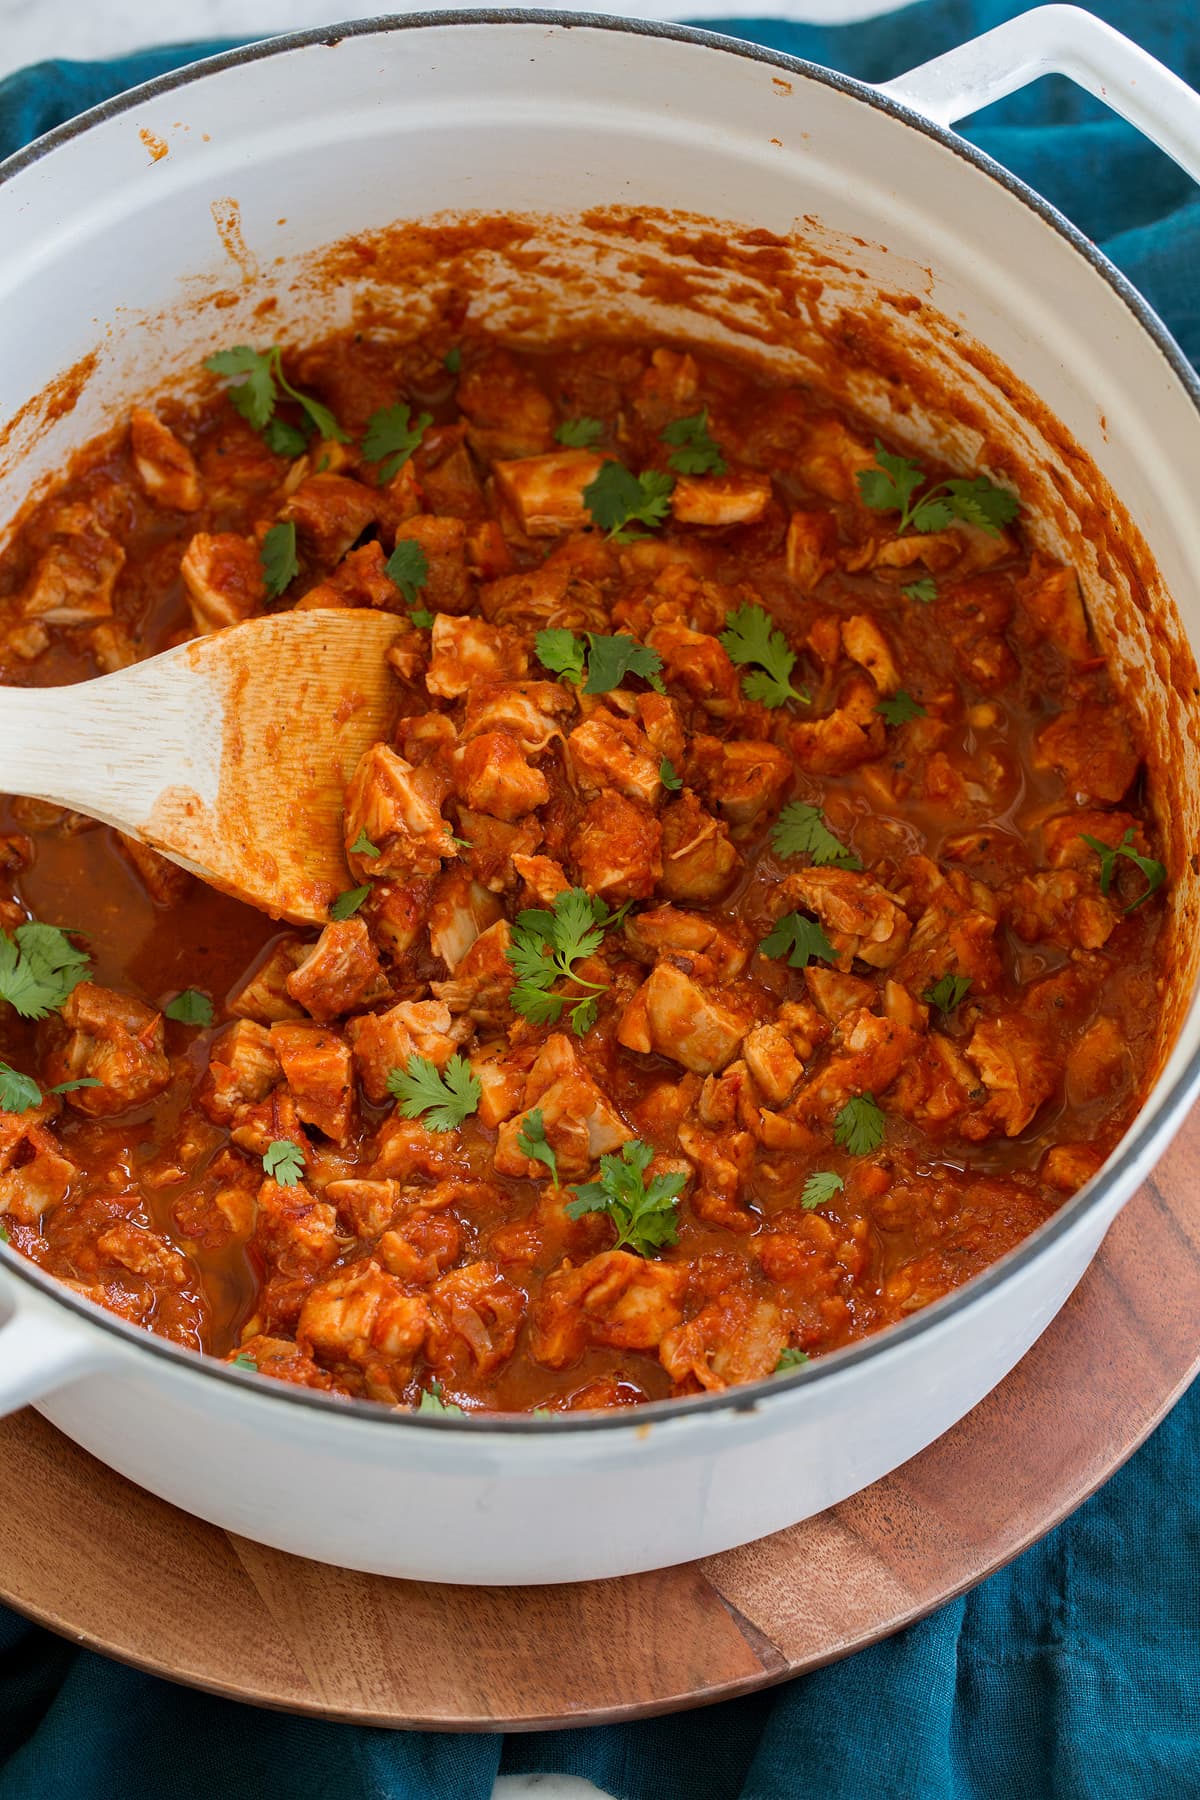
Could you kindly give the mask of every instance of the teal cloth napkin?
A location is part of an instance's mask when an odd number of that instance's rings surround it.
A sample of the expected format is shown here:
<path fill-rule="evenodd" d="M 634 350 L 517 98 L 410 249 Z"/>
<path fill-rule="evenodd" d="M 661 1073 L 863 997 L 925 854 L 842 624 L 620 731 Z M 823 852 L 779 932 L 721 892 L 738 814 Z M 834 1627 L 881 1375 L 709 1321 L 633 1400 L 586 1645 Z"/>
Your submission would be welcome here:
<path fill-rule="evenodd" d="M 779 1689 L 696 1713 L 621 1727 L 508 1737 L 389 1733 L 264 1713 L 182 1689 L 88 1654 L 0 1609 L 0 1800 L 486 1800 L 498 1772 L 559 1771 L 585 1776 L 622 1800 L 1186 1800 L 1200 1789 L 1200 1395 L 1197 1387 L 1120 1473 L 1072 1518 L 1007 1570 L 893 1639 Z M 1106 250 L 1157 308 L 1191 359 L 1200 363 L 1200 198 L 1184 174 L 1069 83 L 1045 80 L 992 108 L 968 136 L 1053 201 Z M 840 29 L 742 20 L 728 31 L 871 80 L 886 79 L 1022 10 L 1001 0 L 926 0 L 899 15 Z M 222 46 L 189 44 L 98 64 L 47 62 L 0 82 L 0 155 L 118 91 Z M 1104 0 L 1092 9 L 1200 85 L 1200 19 L 1178 0 Z M 21 1518 L 3 1520 L 3 1555 L 21 1558 Z"/>

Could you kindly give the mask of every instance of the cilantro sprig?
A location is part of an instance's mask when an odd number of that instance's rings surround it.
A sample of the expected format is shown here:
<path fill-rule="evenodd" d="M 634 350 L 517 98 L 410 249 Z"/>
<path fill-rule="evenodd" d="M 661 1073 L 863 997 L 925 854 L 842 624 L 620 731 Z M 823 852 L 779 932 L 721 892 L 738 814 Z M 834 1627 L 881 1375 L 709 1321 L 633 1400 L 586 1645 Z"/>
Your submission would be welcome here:
<path fill-rule="evenodd" d="M 615 1249 L 625 1248 L 646 1257 L 650 1251 L 678 1241 L 677 1203 L 688 1178 L 680 1171 L 656 1174 L 647 1184 L 645 1177 L 655 1153 L 652 1146 L 638 1139 L 623 1144 L 620 1153 L 601 1156 L 599 1180 L 576 1187 L 576 1199 L 566 1205 L 567 1216 L 574 1220 L 592 1212 L 607 1213 L 617 1229 Z"/>
<path fill-rule="evenodd" d="M 0 998 L 8 1001 L 22 1018 L 39 1020 L 60 1009 L 78 983 L 84 979 L 90 960 L 89 956 L 75 947 L 63 929 L 32 920 L 17 927 L 11 935 L 0 929 Z"/>
<path fill-rule="evenodd" d="M 620 462 L 609 459 L 583 491 L 583 502 L 596 525 L 615 541 L 626 542 L 639 534 L 628 529 L 637 525 L 652 529 L 660 525 L 669 512 L 671 495 L 675 484 L 672 474 L 652 469 L 636 476 Z"/>
<path fill-rule="evenodd" d="M 401 539 L 397 541 L 394 549 L 384 566 L 385 573 L 398 589 L 406 605 L 411 609 L 415 608 L 418 595 L 428 581 L 429 567 L 427 555 L 421 544 L 414 539 Z M 432 616 L 425 612 L 419 615 L 413 610 L 412 615 L 414 622 L 432 624 Z"/>
<path fill-rule="evenodd" d="M 668 461 L 669 467 L 685 476 L 710 474 L 719 475 L 726 472 L 727 465 L 719 447 L 708 431 L 708 411 L 704 408 L 700 413 L 669 423 L 661 433 L 662 441 L 673 449 Z"/>
<path fill-rule="evenodd" d="M 305 1158 L 303 1148 L 290 1138 L 281 1138 L 270 1142 L 261 1159 L 265 1174 L 280 1186 L 289 1187 L 298 1185 L 305 1168 Z"/>
<path fill-rule="evenodd" d="M 1132 826 L 1126 831 L 1119 845 L 1111 846 L 1087 834 L 1080 834 L 1082 839 L 1099 857 L 1101 866 L 1100 891 L 1106 896 L 1109 892 L 1114 878 L 1117 856 L 1125 857 L 1138 868 L 1147 881 L 1145 891 L 1122 909 L 1123 914 L 1130 913 L 1144 904 L 1166 879 L 1166 867 L 1154 859 L 1140 855 L 1133 847 L 1134 833 Z"/>
<path fill-rule="evenodd" d="M 942 976 L 921 994 L 922 999 L 946 1016 L 953 1012 L 965 997 L 973 981 L 969 977 L 947 973 Z"/>
<path fill-rule="evenodd" d="M 465 1415 L 465 1409 L 452 1402 L 446 1402 L 443 1398 L 443 1388 L 441 1383 L 434 1379 L 428 1389 L 422 1390 L 415 1412 L 422 1415 Z"/>
<path fill-rule="evenodd" d="M 379 464 L 377 479 L 380 486 L 388 483 L 419 446 L 426 431 L 432 422 L 432 414 L 422 413 L 414 419 L 409 405 L 402 402 L 373 412 L 368 420 L 362 444 L 363 460 Z"/>
<path fill-rule="evenodd" d="M 743 677 L 742 688 L 747 698 L 762 702 L 771 709 L 793 700 L 804 705 L 811 704 L 811 696 L 805 689 L 794 687 L 789 679 L 797 659 L 783 634 L 761 606 L 749 602 L 727 617 L 720 641 L 733 663 L 739 666 L 759 665 Z"/>
<path fill-rule="evenodd" d="M 797 1347 L 786 1347 L 781 1352 L 772 1373 L 777 1374 L 786 1372 L 806 1364 L 811 1360 L 807 1353 Z"/>
<path fill-rule="evenodd" d="M 914 719 L 927 716 L 926 709 L 904 690 L 900 689 L 893 695 L 884 697 L 877 702 L 874 710 L 881 715 L 888 726 L 898 727 Z"/>
<path fill-rule="evenodd" d="M 296 524 L 290 520 L 277 522 L 267 531 L 260 547 L 259 558 L 268 597 L 273 599 L 279 598 L 299 573 L 296 545 Z"/>
<path fill-rule="evenodd" d="M 211 999 L 200 991 L 189 987 L 173 998 L 163 1009 L 165 1016 L 174 1021 L 206 1029 L 212 1026 L 214 1019 L 214 1011 Z"/>
<path fill-rule="evenodd" d="M 670 791 L 679 791 L 683 785 L 683 780 L 681 776 L 676 770 L 671 759 L 663 756 L 659 768 L 659 776 L 665 788 Z"/>
<path fill-rule="evenodd" d="M 774 958 L 786 957 L 789 967 L 803 969 L 814 958 L 830 962 L 836 961 L 836 953 L 818 922 L 799 912 L 792 912 L 784 915 L 778 920 L 770 934 L 760 942 L 761 954 Z"/>
<path fill-rule="evenodd" d="M 869 1092 L 849 1099 L 838 1112 L 834 1121 L 834 1138 L 836 1143 L 854 1156 L 868 1155 L 878 1149 L 884 1138 L 886 1121 L 884 1113 Z"/>
<path fill-rule="evenodd" d="M 0 1112 L 19 1113 L 38 1107 L 43 1103 L 43 1094 L 35 1080 L 0 1060 Z M 98 1087 L 103 1084 L 95 1077 L 81 1077 L 58 1084 L 46 1090 L 49 1095 L 58 1095 L 85 1088 Z"/>
<path fill-rule="evenodd" d="M 295 401 L 320 438 L 344 443 L 349 439 L 331 411 L 320 402 L 290 385 L 283 372 L 281 348 L 276 344 L 261 352 L 244 345 L 212 354 L 203 365 L 210 372 L 233 379 L 238 384 L 227 389 L 230 402 L 253 429 L 265 435 L 270 448 L 284 455 L 298 455 L 305 445 L 304 434 L 273 417 L 281 395 Z"/>
<path fill-rule="evenodd" d="M 837 1172 L 826 1170 L 812 1172 L 806 1180 L 801 1195 L 801 1207 L 806 1210 L 813 1210 L 829 1203 L 845 1186 L 844 1178 Z"/>
<path fill-rule="evenodd" d="M 517 979 L 509 997 L 513 1009 L 534 1024 L 556 1024 L 567 1010 L 576 1036 L 582 1036 L 595 1022 L 598 1009 L 596 994 L 607 991 L 608 983 L 586 980 L 575 970 L 575 964 L 593 954 L 600 946 L 606 929 L 623 919 L 627 906 L 613 913 L 601 898 L 590 896 L 578 886 L 554 896 L 553 909 L 526 909 L 517 916 L 506 955 Z M 561 980 L 591 992 L 562 994 L 552 991 Z"/>
<path fill-rule="evenodd" d="M 357 912 L 372 891 L 370 882 L 342 892 L 334 899 L 329 908 L 329 919 L 340 922 L 347 920 Z"/>
<path fill-rule="evenodd" d="M 556 1188 L 560 1185 L 555 1152 L 546 1139 L 543 1114 L 540 1108 L 535 1107 L 527 1113 L 516 1139 L 517 1148 L 529 1159 L 541 1162 L 549 1171 Z"/>
<path fill-rule="evenodd" d="M 465 1057 L 457 1052 L 448 1060 L 443 1073 L 427 1058 L 412 1053 L 404 1068 L 393 1068 L 387 1078 L 387 1089 L 397 1101 L 400 1112 L 409 1119 L 421 1118 L 426 1129 L 435 1132 L 446 1132 L 459 1129 L 467 1117 L 476 1112 L 482 1095 L 482 1086 Z"/>
<path fill-rule="evenodd" d="M 901 592 L 905 597 L 926 605 L 932 604 L 938 598 L 938 590 L 936 581 L 931 577 L 926 576 L 919 579 L 902 587 Z"/>
<path fill-rule="evenodd" d="M 794 800 L 783 808 L 772 830 L 772 846 L 777 856 L 786 857 L 806 853 L 816 866 L 835 866 L 851 870 L 861 870 L 863 864 L 836 836 L 826 825 L 820 807 Z"/>
<path fill-rule="evenodd" d="M 993 536 L 999 536 L 1001 527 L 1014 519 L 1020 507 L 1017 496 L 981 475 L 971 478 L 955 477 L 926 486 L 929 478 L 917 462 L 890 452 L 876 438 L 874 446 L 876 467 L 858 471 L 857 484 L 864 503 L 875 511 L 899 511 L 898 535 L 911 528 L 920 533 L 938 532 L 958 522 L 976 526 Z"/>
<path fill-rule="evenodd" d="M 572 448 L 592 448 L 605 434 L 606 428 L 603 421 L 589 416 L 582 416 L 572 419 L 564 420 L 557 428 L 554 434 L 556 441 L 565 447 Z"/>
<path fill-rule="evenodd" d="M 620 685 L 628 673 L 639 676 L 660 694 L 665 691 L 661 676 L 662 661 L 657 652 L 626 635 L 606 636 L 588 633 L 586 652 L 582 639 L 566 628 L 551 628 L 536 633 L 535 650 L 539 660 L 546 669 L 575 685 L 582 685 L 585 693 L 594 695 L 611 691 Z"/>

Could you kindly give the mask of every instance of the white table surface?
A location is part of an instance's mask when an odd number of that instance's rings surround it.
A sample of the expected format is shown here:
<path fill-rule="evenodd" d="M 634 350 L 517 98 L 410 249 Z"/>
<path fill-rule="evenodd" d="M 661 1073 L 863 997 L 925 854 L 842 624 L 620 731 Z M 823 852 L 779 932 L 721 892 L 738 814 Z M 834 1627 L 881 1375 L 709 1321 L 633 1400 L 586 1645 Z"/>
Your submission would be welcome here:
<path fill-rule="evenodd" d="M 115 55 L 151 45 L 223 37 L 266 37 L 282 31 L 332 24 L 385 12 L 437 10 L 437 0 L 410 6 L 387 0 L 346 8 L 333 0 L 0 0 L 0 77 L 33 62 L 64 55 L 79 60 Z M 575 0 L 582 10 L 609 11 L 636 17 L 786 17 L 823 22 L 850 22 L 892 10 L 899 0 L 801 0 L 793 6 L 784 0 L 682 0 L 674 7 L 661 0 L 627 0 L 617 5 Z M 500 1776 L 492 1800 L 595 1800 L 602 1792 L 588 1781 L 567 1775 Z M 444 7 L 495 4 L 497 0 L 441 0 Z M 519 0 L 527 10 L 540 0 Z"/>

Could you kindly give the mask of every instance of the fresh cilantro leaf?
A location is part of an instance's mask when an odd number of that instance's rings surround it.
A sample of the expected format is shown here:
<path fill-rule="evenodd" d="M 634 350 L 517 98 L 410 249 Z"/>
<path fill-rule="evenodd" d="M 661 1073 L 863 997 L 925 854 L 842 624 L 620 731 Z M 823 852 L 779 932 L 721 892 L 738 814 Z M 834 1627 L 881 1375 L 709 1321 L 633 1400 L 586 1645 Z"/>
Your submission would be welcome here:
<path fill-rule="evenodd" d="M 407 606 L 413 608 L 418 594 L 427 581 L 429 570 L 428 560 L 422 545 L 414 539 L 401 538 L 397 542 L 393 551 L 385 564 L 385 572 L 399 590 Z"/>
<path fill-rule="evenodd" d="M 455 1403 L 443 1401 L 443 1390 L 441 1383 L 435 1380 L 430 1385 L 429 1389 L 423 1390 L 415 1410 L 418 1414 L 453 1415 L 465 1416 L 465 1409 Z"/>
<path fill-rule="evenodd" d="M 1132 827 L 1127 829 L 1120 843 L 1115 846 L 1108 845 L 1088 834 L 1081 834 L 1082 840 L 1099 856 L 1101 864 L 1100 889 L 1103 895 L 1109 892 L 1115 873 L 1116 857 L 1122 856 L 1128 859 L 1140 870 L 1148 884 L 1142 894 L 1121 910 L 1126 914 L 1138 909 L 1166 880 L 1166 866 L 1155 860 L 1141 855 L 1133 848 L 1134 832 Z"/>
<path fill-rule="evenodd" d="M 583 490 L 583 501 L 596 525 L 617 541 L 626 541 L 638 534 L 629 532 L 628 527 L 637 524 L 652 528 L 662 523 L 669 510 L 675 478 L 667 473 L 651 469 L 636 477 L 621 462 L 610 460 L 605 462 L 595 477 Z"/>
<path fill-rule="evenodd" d="M 452 842 L 462 848 L 467 849 L 473 848 L 473 841 L 469 840 L 450 834 Z"/>
<path fill-rule="evenodd" d="M 586 672 L 586 652 L 583 640 L 566 628 L 551 628 L 537 632 L 535 639 L 535 652 L 539 660 L 547 670 L 577 685 L 583 682 Z"/>
<path fill-rule="evenodd" d="M 362 445 L 362 455 L 366 461 L 380 464 L 377 478 L 380 485 L 386 484 L 415 452 L 432 420 L 432 414 L 422 413 L 414 420 L 409 406 L 402 402 L 373 412 L 368 421 Z"/>
<path fill-rule="evenodd" d="M 86 1088 L 99 1087 L 104 1084 L 97 1078 L 83 1077 L 69 1080 L 55 1085 L 49 1089 L 50 1094 L 59 1095 Z"/>
<path fill-rule="evenodd" d="M 268 596 L 273 599 L 280 597 L 299 572 L 296 550 L 296 527 L 294 521 L 281 521 L 272 526 L 266 534 L 260 548 L 260 562 Z"/>
<path fill-rule="evenodd" d="M 0 997 L 10 1003 L 21 1017 L 38 1020 L 61 1008 L 77 984 L 84 979 L 90 958 L 73 945 L 65 932 L 56 927 L 38 922 L 28 922 L 17 927 L 11 936 L 0 929 Z"/>
<path fill-rule="evenodd" d="M 875 711 L 881 715 L 888 726 L 897 727 L 914 719 L 927 716 L 926 709 L 914 700 L 906 691 L 901 689 L 891 696 L 885 696 L 875 705 Z"/>
<path fill-rule="evenodd" d="M 807 1210 L 812 1210 L 827 1204 L 845 1187 L 844 1177 L 833 1171 L 824 1170 L 811 1173 L 806 1180 L 801 1195 L 801 1206 Z"/>
<path fill-rule="evenodd" d="M 690 476 L 709 474 L 719 475 L 725 473 L 727 466 L 719 447 L 707 431 L 708 415 L 705 408 L 700 413 L 674 421 L 666 426 L 661 435 L 663 442 L 675 448 L 668 460 L 669 466 L 680 474 Z"/>
<path fill-rule="evenodd" d="M 356 913 L 371 892 L 371 883 L 366 884 L 341 892 L 331 904 L 329 910 L 330 919 L 341 922 L 348 919 Z"/>
<path fill-rule="evenodd" d="M 850 1098 L 836 1115 L 834 1122 L 834 1138 L 836 1143 L 854 1156 L 867 1155 L 879 1148 L 885 1133 L 885 1115 L 870 1093 Z"/>
<path fill-rule="evenodd" d="M 957 522 L 973 525 L 994 536 L 1015 517 L 1020 506 L 1017 496 L 981 475 L 971 478 L 954 477 L 934 484 L 918 495 L 928 478 L 917 462 L 888 452 L 876 438 L 874 447 L 876 467 L 857 472 L 857 482 L 864 504 L 875 510 L 900 512 L 897 533 L 902 534 L 911 526 L 921 534 L 940 531 Z"/>
<path fill-rule="evenodd" d="M 423 1124 L 429 1131 L 444 1132 L 459 1129 L 467 1117 L 476 1112 L 483 1090 L 469 1063 L 460 1053 L 454 1052 L 441 1073 L 427 1057 L 411 1054 L 404 1069 L 392 1069 L 387 1079 L 387 1086 L 404 1117 L 415 1119 L 424 1114 Z"/>
<path fill-rule="evenodd" d="M 764 955 L 775 958 L 786 956 L 790 967 L 803 968 L 814 958 L 832 962 L 837 955 L 818 922 L 798 912 L 792 912 L 782 916 L 776 923 L 772 931 L 760 944 L 760 950 Z"/>
<path fill-rule="evenodd" d="M 410 619 L 413 625 L 422 629 L 432 629 L 435 622 L 435 616 L 426 609 L 415 609 L 410 612 Z"/>
<path fill-rule="evenodd" d="M 783 808 L 772 831 L 772 845 L 776 855 L 785 857 L 806 853 L 817 866 L 831 865 L 853 870 L 862 869 L 862 862 L 848 850 L 825 824 L 821 808 L 795 800 Z"/>
<path fill-rule="evenodd" d="M 947 1016 L 954 1011 L 965 997 L 971 985 L 971 978 L 952 974 L 945 974 L 923 992 L 921 998 Z"/>
<path fill-rule="evenodd" d="M 213 1005 L 209 997 L 193 988 L 187 988 L 178 995 L 163 1009 L 166 1017 L 184 1024 L 208 1028 L 212 1026 L 214 1018 Z"/>
<path fill-rule="evenodd" d="M 297 1185 L 305 1167 L 305 1159 L 303 1149 L 288 1137 L 271 1141 L 261 1159 L 264 1172 L 280 1186 L 289 1187 Z"/>
<path fill-rule="evenodd" d="M 0 1243 L 7 1244 L 10 1242 L 10 1235 L 2 1219 L 0 1221 Z"/>
<path fill-rule="evenodd" d="M 275 410 L 276 392 L 273 368 L 274 349 L 259 353 L 249 346 L 237 346 L 229 350 L 217 352 L 206 359 L 203 366 L 214 374 L 236 378 L 243 377 L 239 385 L 228 390 L 228 397 L 241 416 L 257 431 L 263 431 Z"/>
<path fill-rule="evenodd" d="M 248 346 L 237 346 L 231 350 L 214 354 L 205 360 L 205 369 L 217 374 L 244 378 L 237 387 L 228 390 L 231 403 L 255 430 L 265 433 L 275 412 L 279 391 L 297 403 L 322 439 L 345 442 L 347 437 L 330 410 L 314 398 L 294 388 L 282 373 L 282 349 L 276 345 L 260 353 Z M 298 450 L 279 450 L 278 440 L 268 446 L 282 454 L 299 454 Z M 294 432 L 296 428 L 284 425 L 283 432 Z"/>
<path fill-rule="evenodd" d="M 360 831 L 356 839 L 349 847 L 349 853 L 364 856 L 371 859 L 378 859 L 382 852 L 368 837 L 364 826 Z"/>
<path fill-rule="evenodd" d="M 529 1159 L 539 1161 L 550 1171 L 555 1187 L 560 1186 L 555 1152 L 546 1141 L 543 1114 L 540 1108 L 535 1107 L 527 1113 L 516 1140 L 517 1148 Z"/>
<path fill-rule="evenodd" d="M 658 692 L 665 692 L 660 673 L 662 666 L 661 659 L 657 652 L 636 642 L 633 638 L 623 635 L 608 637 L 588 633 L 588 672 L 583 691 L 588 694 L 606 693 L 621 685 L 625 676 L 630 673 L 640 676 Z"/>
<path fill-rule="evenodd" d="M 41 1091 L 37 1083 L 28 1076 L 11 1067 L 7 1062 L 0 1061 L 0 1112 L 19 1113 L 40 1106 L 42 1099 Z"/>
<path fill-rule="evenodd" d="M 938 593 L 936 581 L 931 577 L 923 577 L 901 588 L 901 592 L 905 597 L 923 604 L 931 604 L 937 599 Z"/>
<path fill-rule="evenodd" d="M 451 375 L 456 375 L 461 371 L 462 363 L 462 348 L 456 345 L 449 350 L 443 359 L 443 366 Z"/>
<path fill-rule="evenodd" d="M 803 1350 L 792 1347 L 786 1347 L 780 1354 L 773 1373 L 778 1374 L 805 1365 L 810 1361 L 810 1357 Z"/>
<path fill-rule="evenodd" d="M 572 1220 L 593 1212 L 609 1213 L 618 1232 L 614 1248 L 626 1247 L 643 1256 L 665 1244 L 677 1242 L 677 1202 L 688 1177 L 679 1171 L 656 1175 L 647 1186 L 644 1178 L 655 1153 L 651 1145 L 634 1139 L 624 1145 L 619 1153 L 600 1157 L 600 1180 L 576 1187 L 576 1198 L 564 1208 Z"/>
<path fill-rule="evenodd" d="M 269 449 L 276 454 L 289 459 L 295 459 L 304 453 L 307 447 L 308 437 L 305 431 L 277 417 L 272 417 L 261 434 Z"/>
<path fill-rule="evenodd" d="M 677 772 L 670 758 L 664 757 L 660 762 L 659 775 L 664 787 L 671 791 L 679 791 L 683 785 L 682 777 Z"/>
<path fill-rule="evenodd" d="M 769 707 L 779 707 L 791 699 L 806 705 L 812 702 L 807 690 L 794 688 L 789 679 L 797 659 L 782 631 L 778 629 L 764 609 L 756 604 L 745 604 L 728 617 L 719 641 L 736 665 L 758 664 L 760 668 L 742 678 L 743 691 L 749 699 L 761 701 Z"/>
<path fill-rule="evenodd" d="M 231 1366 L 253 1372 L 258 1372 L 258 1364 L 249 1354 L 242 1352 L 233 1358 Z"/>
<path fill-rule="evenodd" d="M 563 421 L 557 428 L 554 435 L 557 442 L 566 447 L 573 448 L 591 448 L 604 436 L 606 428 L 603 421 L 590 417 L 582 416 L 577 418 Z"/>
<path fill-rule="evenodd" d="M 573 966 L 599 949 L 606 928 L 620 921 L 626 909 L 611 913 L 605 902 L 577 887 L 554 896 L 553 909 L 526 909 L 517 916 L 506 956 L 517 978 L 509 999 L 514 1010 L 533 1023 L 556 1023 L 568 1007 L 574 1032 L 581 1036 L 594 1024 L 598 1008 L 596 1000 L 588 995 L 552 993 L 556 982 L 567 981 L 594 994 L 607 991 L 608 984 L 585 980 Z"/>

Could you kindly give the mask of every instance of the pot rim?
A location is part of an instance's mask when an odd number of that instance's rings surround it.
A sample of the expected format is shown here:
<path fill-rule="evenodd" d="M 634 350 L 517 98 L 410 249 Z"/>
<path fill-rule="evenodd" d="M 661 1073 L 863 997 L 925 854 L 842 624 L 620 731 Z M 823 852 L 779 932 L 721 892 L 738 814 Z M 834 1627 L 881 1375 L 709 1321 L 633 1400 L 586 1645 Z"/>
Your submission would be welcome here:
<path fill-rule="evenodd" d="M 751 1414 L 814 1382 L 846 1372 L 942 1324 L 1015 1276 L 1105 1202 L 1150 1148 L 1170 1136 L 1200 1088 L 1200 1047 L 1187 1060 L 1149 1125 L 1139 1113 L 1118 1156 L 1015 1248 L 965 1283 L 904 1320 L 808 1363 L 792 1373 L 718 1393 L 579 1414 L 422 1414 L 369 1401 L 334 1397 L 241 1370 L 208 1354 L 169 1342 L 77 1295 L 5 1243 L 0 1245 L 0 1262 L 11 1273 L 87 1323 L 188 1372 L 231 1383 L 275 1402 L 319 1410 L 334 1430 L 338 1419 L 381 1427 L 520 1436 L 645 1429 L 704 1414 Z M 782 51 L 693 26 L 570 11 L 480 8 L 382 16 L 287 33 L 232 48 L 157 76 L 74 116 L 0 162 L 0 185 L 83 133 L 155 98 L 242 65 L 318 45 L 334 49 L 345 39 L 448 26 L 530 25 L 606 31 L 678 42 L 745 58 L 818 83 L 874 108 L 935 141 L 1018 199 L 1069 244 L 1124 303 L 1159 350 L 1200 415 L 1200 378 L 1155 310 L 1103 252 L 1035 189 L 966 140 L 866 82 Z"/>

